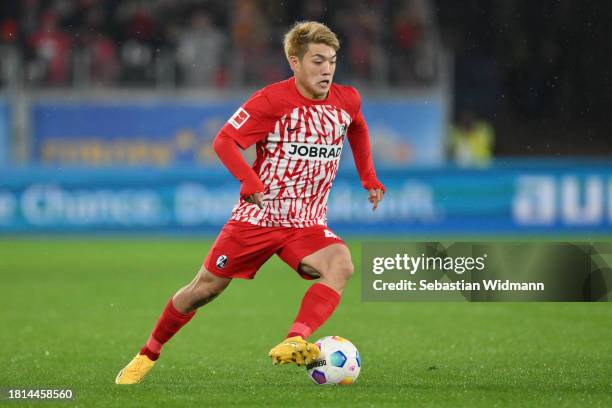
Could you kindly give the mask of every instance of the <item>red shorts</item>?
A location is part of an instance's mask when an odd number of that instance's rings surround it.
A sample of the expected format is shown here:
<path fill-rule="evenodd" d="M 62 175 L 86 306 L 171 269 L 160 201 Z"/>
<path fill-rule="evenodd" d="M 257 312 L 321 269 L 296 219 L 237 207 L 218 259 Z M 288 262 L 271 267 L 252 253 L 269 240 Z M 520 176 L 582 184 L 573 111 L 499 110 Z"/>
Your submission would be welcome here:
<path fill-rule="evenodd" d="M 300 272 L 299 265 L 303 258 L 323 248 L 336 243 L 345 243 L 325 226 L 316 226 L 303 228 L 281 227 L 263 227 L 244 222 L 230 220 L 222 229 L 204 263 L 206 269 L 219 277 L 253 279 L 260 267 L 275 253 L 306 280 L 314 278 Z"/>

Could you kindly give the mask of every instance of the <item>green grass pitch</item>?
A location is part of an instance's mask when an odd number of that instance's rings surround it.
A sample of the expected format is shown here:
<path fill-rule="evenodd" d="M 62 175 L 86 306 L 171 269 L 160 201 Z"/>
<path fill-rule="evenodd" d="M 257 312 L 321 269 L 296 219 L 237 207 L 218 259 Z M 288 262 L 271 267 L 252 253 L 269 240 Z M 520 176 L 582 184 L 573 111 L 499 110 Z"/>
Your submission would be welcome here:
<path fill-rule="evenodd" d="M 359 274 L 353 278 L 336 313 L 314 336 L 337 334 L 349 338 L 359 347 L 363 360 L 361 376 L 353 386 L 327 387 L 313 385 L 303 370 L 292 366 L 273 367 L 267 357 L 268 350 L 282 339 L 292 320 L 308 284 L 276 258 L 267 264 L 253 281 L 236 280 L 217 300 L 201 309 L 193 320 L 167 345 L 158 364 L 140 386 L 116 386 L 113 382 L 117 371 L 130 360 L 144 342 L 169 296 L 192 278 L 207 252 L 210 241 L 194 239 L 21 239 L 0 239 L 0 363 L 0 388 L 73 388 L 75 401 L 43 405 L 72 407 L 149 406 L 177 407 L 196 406 L 403 406 L 451 407 L 462 406 L 612 406 L 612 305 L 605 303 L 361 303 Z M 359 241 L 349 242 L 358 266 Z M 11 406 L 43 406 L 37 403 L 13 402 Z"/>

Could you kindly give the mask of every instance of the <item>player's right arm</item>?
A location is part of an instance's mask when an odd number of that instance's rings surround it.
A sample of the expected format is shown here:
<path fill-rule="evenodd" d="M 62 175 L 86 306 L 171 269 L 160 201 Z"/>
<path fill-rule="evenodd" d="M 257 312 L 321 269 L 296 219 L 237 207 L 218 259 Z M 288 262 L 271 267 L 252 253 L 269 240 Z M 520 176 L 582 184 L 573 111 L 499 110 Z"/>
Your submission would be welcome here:
<path fill-rule="evenodd" d="M 241 182 L 240 195 L 246 201 L 258 205 L 259 208 L 263 208 L 262 201 L 264 188 L 263 184 L 253 169 L 247 164 L 239 150 L 238 145 L 234 139 L 222 130 L 218 134 L 213 142 L 213 147 L 218 156 L 221 161 L 234 177 Z"/>
<path fill-rule="evenodd" d="M 213 142 L 213 147 L 221 161 L 234 177 L 241 182 L 240 196 L 246 201 L 257 205 L 262 208 L 263 193 L 265 188 L 255 171 L 246 163 L 238 148 L 246 149 L 253 144 L 264 139 L 275 122 L 271 113 L 274 111 L 268 99 L 262 91 L 258 91 L 242 106 L 235 112 L 218 134 Z"/>

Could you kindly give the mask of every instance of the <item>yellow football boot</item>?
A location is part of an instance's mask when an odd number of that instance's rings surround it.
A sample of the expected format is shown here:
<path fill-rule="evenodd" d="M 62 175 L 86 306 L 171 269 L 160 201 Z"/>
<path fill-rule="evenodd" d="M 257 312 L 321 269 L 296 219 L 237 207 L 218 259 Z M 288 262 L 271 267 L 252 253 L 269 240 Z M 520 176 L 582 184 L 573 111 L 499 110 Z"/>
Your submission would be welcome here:
<path fill-rule="evenodd" d="M 313 343 L 309 343 L 300 336 L 297 336 L 288 338 L 270 350 L 268 355 L 271 357 L 273 365 L 294 363 L 299 366 L 310 364 L 312 362 L 319 356 L 320 351 L 317 345 Z"/>
<path fill-rule="evenodd" d="M 145 355 L 138 354 L 119 372 L 115 380 L 115 384 L 135 384 L 141 382 L 146 375 L 151 369 L 155 365 L 155 361 L 151 360 Z"/>

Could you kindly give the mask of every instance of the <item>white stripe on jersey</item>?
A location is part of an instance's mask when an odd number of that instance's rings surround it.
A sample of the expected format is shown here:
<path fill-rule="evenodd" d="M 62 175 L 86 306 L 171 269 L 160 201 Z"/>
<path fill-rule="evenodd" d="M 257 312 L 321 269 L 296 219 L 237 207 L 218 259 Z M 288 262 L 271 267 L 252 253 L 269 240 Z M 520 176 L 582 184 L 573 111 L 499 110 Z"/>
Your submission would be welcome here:
<path fill-rule="evenodd" d="M 350 115 L 343 110 L 330 105 L 298 106 L 288 115 L 283 115 L 275 124 L 273 132 L 269 134 L 261 149 L 257 149 L 258 156 L 263 153 L 263 161 L 258 175 L 266 188 L 264 195 L 264 209 L 260 210 L 256 205 L 241 201 L 234 207 L 231 219 L 263 226 L 307 227 L 317 225 L 327 225 L 327 202 L 332 183 L 337 173 L 346 130 L 352 121 Z"/>

